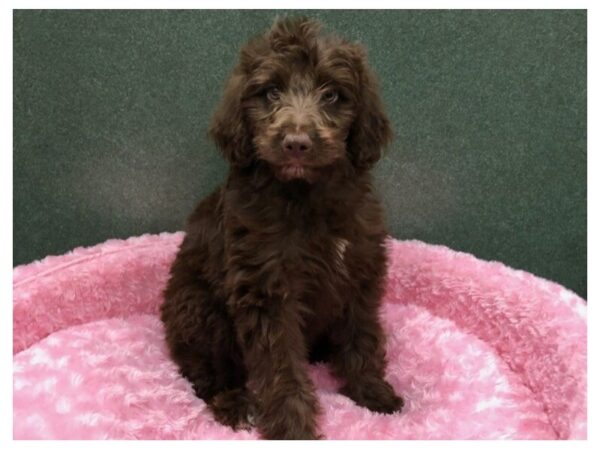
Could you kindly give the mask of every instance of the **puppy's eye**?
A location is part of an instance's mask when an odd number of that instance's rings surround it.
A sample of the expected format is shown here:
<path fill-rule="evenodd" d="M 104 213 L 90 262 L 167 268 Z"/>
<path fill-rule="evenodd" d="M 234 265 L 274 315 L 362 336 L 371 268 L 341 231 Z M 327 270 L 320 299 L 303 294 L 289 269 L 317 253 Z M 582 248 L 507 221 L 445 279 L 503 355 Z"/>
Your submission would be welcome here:
<path fill-rule="evenodd" d="M 322 99 L 327 103 L 332 104 L 334 103 L 338 100 L 339 96 L 338 92 L 335 90 L 331 89 L 326 91 L 322 94 Z"/>
<path fill-rule="evenodd" d="M 275 87 L 272 87 L 267 90 L 266 95 L 268 100 L 272 102 L 279 100 L 281 96 L 281 93 L 279 89 Z"/>

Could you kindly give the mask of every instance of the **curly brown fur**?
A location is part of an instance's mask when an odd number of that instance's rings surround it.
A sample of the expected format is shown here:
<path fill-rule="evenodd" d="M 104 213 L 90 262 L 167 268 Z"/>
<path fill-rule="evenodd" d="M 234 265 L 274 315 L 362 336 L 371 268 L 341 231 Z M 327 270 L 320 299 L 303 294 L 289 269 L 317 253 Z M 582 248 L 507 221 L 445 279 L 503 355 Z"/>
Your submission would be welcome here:
<path fill-rule="evenodd" d="M 386 268 L 385 239 L 386 233 L 381 206 L 373 189 L 369 171 L 391 138 L 391 129 L 380 100 L 374 75 L 367 66 L 365 52 L 359 45 L 321 33 L 317 23 L 304 19 L 278 21 L 269 32 L 247 44 L 229 81 L 209 132 L 231 166 L 225 183 L 197 206 L 187 223 L 186 235 L 173 264 L 161 311 L 171 355 L 200 398 L 204 399 L 219 422 L 238 428 L 254 422 L 264 437 L 278 439 L 308 439 L 320 437 L 316 426 L 319 408 L 306 366 L 310 358 L 328 360 L 335 374 L 345 381 L 341 391 L 360 405 L 386 414 L 401 410 L 403 402 L 384 379 L 385 364 L 384 335 L 377 315 Z"/>

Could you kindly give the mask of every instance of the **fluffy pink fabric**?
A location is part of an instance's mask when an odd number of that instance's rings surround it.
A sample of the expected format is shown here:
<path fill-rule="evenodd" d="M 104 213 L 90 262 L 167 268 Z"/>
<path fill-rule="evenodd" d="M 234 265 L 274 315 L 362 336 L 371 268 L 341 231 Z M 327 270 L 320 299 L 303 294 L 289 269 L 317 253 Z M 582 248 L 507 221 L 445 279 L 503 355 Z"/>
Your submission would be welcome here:
<path fill-rule="evenodd" d="M 385 300 L 381 313 L 388 336 L 388 379 L 407 401 L 403 413 L 389 416 L 371 413 L 335 392 L 337 384 L 323 365 L 310 368 L 324 410 L 319 425 L 327 439 L 586 439 L 586 302 L 561 286 L 499 264 L 481 261 L 467 254 L 414 241 L 388 241 L 391 261 Z M 170 264 L 183 234 L 179 233 L 116 240 L 14 269 L 14 439 L 257 439 L 257 432 L 233 431 L 216 423 L 168 358 L 157 313 Z"/>

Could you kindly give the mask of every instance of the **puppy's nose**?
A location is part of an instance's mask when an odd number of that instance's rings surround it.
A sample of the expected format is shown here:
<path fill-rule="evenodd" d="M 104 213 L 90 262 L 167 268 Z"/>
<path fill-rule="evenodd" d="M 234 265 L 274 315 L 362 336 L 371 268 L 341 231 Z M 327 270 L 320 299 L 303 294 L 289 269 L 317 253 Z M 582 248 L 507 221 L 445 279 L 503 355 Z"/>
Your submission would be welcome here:
<path fill-rule="evenodd" d="M 296 134 L 290 134 L 286 135 L 282 143 L 284 151 L 293 155 L 299 156 L 311 150 L 312 148 L 312 142 L 308 134 L 304 133 L 300 133 Z"/>

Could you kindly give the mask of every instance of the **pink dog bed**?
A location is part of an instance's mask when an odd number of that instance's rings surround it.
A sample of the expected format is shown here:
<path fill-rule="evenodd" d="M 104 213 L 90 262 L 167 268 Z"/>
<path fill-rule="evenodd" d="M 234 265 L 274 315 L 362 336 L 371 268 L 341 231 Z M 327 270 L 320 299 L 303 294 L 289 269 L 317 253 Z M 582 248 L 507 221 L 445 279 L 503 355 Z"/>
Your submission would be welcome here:
<path fill-rule="evenodd" d="M 381 313 L 388 336 L 388 379 L 404 397 L 407 405 L 401 414 L 380 415 L 361 408 L 335 391 L 337 386 L 324 365 L 309 367 L 323 408 L 319 429 L 330 439 L 586 439 L 586 302 L 558 285 L 496 263 L 481 261 L 467 254 L 414 241 L 388 241 L 391 262 L 385 299 Z M 169 267 L 182 237 L 182 233 L 140 236 L 123 241 L 114 240 L 14 269 L 14 439 L 256 439 L 256 431 L 235 431 L 216 423 L 168 357 L 157 313 Z"/>

